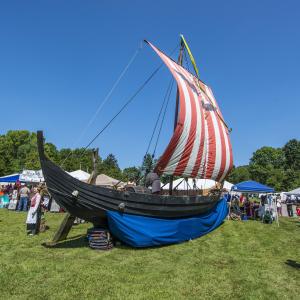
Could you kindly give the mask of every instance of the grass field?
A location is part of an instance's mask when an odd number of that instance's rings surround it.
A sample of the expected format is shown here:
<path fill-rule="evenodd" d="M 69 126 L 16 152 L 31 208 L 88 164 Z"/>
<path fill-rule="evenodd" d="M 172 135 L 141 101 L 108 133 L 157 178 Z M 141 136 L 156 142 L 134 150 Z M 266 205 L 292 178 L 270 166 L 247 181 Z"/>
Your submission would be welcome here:
<path fill-rule="evenodd" d="M 186 243 L 158 248 L 142 249 L 138 250 L 123 246 L 115 247 L 112 251 L 104 252 L 89 249 L 83 236 L 90 225 L 86 223 L 72 228 L 69 240 L 63 242 L 56 248 L 46 248 L 41 244 L 50 239 L 62 218 L 63 214 L 47 214 L 46 219 L 50 229 L 45 233 L 32 237 L 26 237 L 24 224 L 25 214 L 0 209 L 0 299 L 7 299 L 205 299 L 299 299 L 300 267 L 300 222 L 296 219 L 281 218 L 279 229 L 276 224 L 266 225 L 256 221 L 239 222 L 227 221 L 214 231 L 206 236 Z"/>

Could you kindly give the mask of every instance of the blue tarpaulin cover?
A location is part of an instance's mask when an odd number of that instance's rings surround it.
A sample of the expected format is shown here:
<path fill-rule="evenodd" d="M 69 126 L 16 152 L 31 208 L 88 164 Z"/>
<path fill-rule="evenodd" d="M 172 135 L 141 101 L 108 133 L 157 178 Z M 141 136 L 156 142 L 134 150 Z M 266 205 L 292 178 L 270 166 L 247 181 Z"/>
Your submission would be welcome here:
<path fill-rule="evenodd" d="M 18 174 L 14 174 L 12 175 L 0 177 L 0 182 L 15 182 L 19 180 L 20 175 Z"/>
<path fill-rule="evenodd" d="M 264 185 L 260 183 L 253 181 L 244 181 L 232 186 L 232 191 L 243 192 L 251 192 L 256 193 L 254 192 L 261 193 L 270 193 L 274 192 L 274 189 L 270 187 Z"/>
<path fill-rule="evenodd" d="M 114 211 L 108 211 L 107 213 L 109 229 L 113 235 L 123 242 L 134 247 L 147 247 L 178 243 L 192 239 L 194 239 L 206 234 L 220 225 L 228 214 L 226 199 L 222 198 L 211 211 L 205 214 L 195 216 L 187 218 L 173 219 L 165 219 L 126 214 Z"/>

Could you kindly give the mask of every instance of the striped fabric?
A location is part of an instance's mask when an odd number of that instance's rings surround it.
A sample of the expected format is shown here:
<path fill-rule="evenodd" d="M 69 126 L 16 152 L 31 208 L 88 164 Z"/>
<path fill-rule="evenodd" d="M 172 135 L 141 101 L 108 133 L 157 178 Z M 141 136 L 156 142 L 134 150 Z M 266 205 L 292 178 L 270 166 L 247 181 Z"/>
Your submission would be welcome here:
<path fill-rule="evenodd" d="M 211 89 L 197 78 L 175 62 L 150 43 L 149 44 L 160 57 L 169 69 L 176 80 L 179 92 L 180 102 L 180 107 L 177 124 L 173 135 L 170 142 L 165 151 L 158 161 L 155 171 L 160 174 L 197 178 L 204 178 L 213 179 L 221 182 L 231 169 L 233 164 L 232 151 L 228 130 Z"/>

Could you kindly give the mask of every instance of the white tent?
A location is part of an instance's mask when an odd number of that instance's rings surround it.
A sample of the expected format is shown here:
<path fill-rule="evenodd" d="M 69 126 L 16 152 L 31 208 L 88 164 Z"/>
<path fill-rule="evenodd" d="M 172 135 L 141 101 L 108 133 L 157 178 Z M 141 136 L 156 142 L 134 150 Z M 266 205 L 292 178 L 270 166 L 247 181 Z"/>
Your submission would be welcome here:
<path fill-rule="evenodd" d="M 293 190 L 285 193 L 287 195 L 291 195 L 300 196 L 300 187 L 298 188 Z"/>
<path fill-rule="evenodd" d="M 81 181 L 87 181 L 89 179 L 90 175 L 90 174 L 84 171 L 80 170 L 75 170 L 77 171 L 69 172 L 68 172 L 71 176 Z"/>
<path fill-rule="evenodd" d="M 233 184 L 227 181 L 224 181 L 223 189 L 226 189 L 227 191 L 231 191 L 231 189 L 233 185 Z"/>
<path fill-rule="evenodd" d="M 121 181 L 108 176 L 104 174 L 101 174 L 97 176 L 95 184 L 96 185 L 110 187 L 116 186 L 119 187 L 125 185 L 123 184 L 126 184 Z"/>
<path fill-rule="evenodd" d="M 44 178 L 43 175 L 42 170 L 23 170 L 21 174 L 20 175 L 20 179 L 18 179 L 22 182 L 26 182 L 35 183 L 44 182 Z"/>
<path fill-rule="evenodd" d="M 188 178 L 186 181 L 184 178 L 180 178 L 174 181 L 173 182 L 173 189 L 176 190 L 189 190 L 193 189 L 200 190 L 205 190 L 210 189 L 216 187 L 217 183 L 216 181 L 209 179 L 195 179 L 195 182 L 192 178 Z M 232 184 L 226 181 L 224 183 L 224 187 L 225 189 L 230 191 Z M 164 191 L 169 189 L 169 183 L 164 186 L 163 187 Z"/>

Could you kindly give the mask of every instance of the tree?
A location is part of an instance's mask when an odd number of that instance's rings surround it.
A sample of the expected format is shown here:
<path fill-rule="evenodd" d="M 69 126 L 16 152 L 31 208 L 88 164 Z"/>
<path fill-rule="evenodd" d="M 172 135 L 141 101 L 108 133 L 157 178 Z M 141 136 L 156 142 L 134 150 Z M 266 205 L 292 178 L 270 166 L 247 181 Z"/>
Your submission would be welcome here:
<path fill-rule="evenodd" d="M 136 167 L 128 167 L 123 170 L 123 180 L 126 181 L 132 181 L 136 182 L 140 179 L 141 173 L 140 169 L 139 169 Z"/>
<path fill-rule="evenodd" d="M 144 156 L 142 165 L 141 170 L 143 172 L 148 172 L 152 171 L 156 162 L 153 158 L 152 155 L 150 155 L 149 153 Z"/>
<path fill-rule="evenodd" d="M 273 187 L 278 190 L 282 189 L 283 185 L 282 183 L 284 178 L 284 170 L 285 158 L 283 150 L 280 148 L 266 147 L 262 147 L 254 152 L 250 160 L 249 168 L 250 176 L 252 179 L 261 183 L 269 185 Z"/>
<path fill-rule="evenodd" d="M 300 186 L 300 140 L 292 139 L 285 144 L 283 148 L 263 147 L 255 151 L 251 157 L 249 165 L 244 166 L 234 167 L 231 172 L 227 177 L 227 180 L 234 183 L 251 179 L 271 186 L 278 190 L 290 190 Z M 10 130 L 5 134 L 0 136 L 0 176 L 6 175 L 19 172 L 25 169 L 40 169 L 40 165 L 37 147 L 37 138 L 36 133 L 25 130 Z M 47 156 L 56 163 L 61 166 L 67 171 L 73 171 L 80 168 L 89 172 L 92 172 L 92 150 L 82 148 L 58 150 L 54 144 L 45 141 L 44 149 Z M 122 173 L 116 158 L 113 154 L 109 154 L 102 162 L 99 156 L 97 168 L 98 172 L 102 173 L 120 180 L 137 180 L 153 169 L 156 162 L 150 154 L 145 155 L 141 168 L 133 167 L 125 168 Z M 161 179 L 164 183 L 169 181 L 169 176 L 163 175 Z"/>
<path fill-rule="evenodd" d="M 122 173 L 118 165 L 117 159 L 116 158 L 113 154 L 109 154 L 99 165 L 98 169 L 98 173 L 102 173 L 109 176 L 119 180 L 122 180 Z"/>
<path fill-rule="evenodd" d="M 285 159 L 283 150 L 280 148 L 266 147 L 262 147 L 254 152 L 252 157 L 250 160 L 250 165 L 257 165 L 263 167 L 273 166 L 275 168 L 283 168 Z"/>
<path fill-rule="evenodd" d="M 300 141 L 295 139 L 291 139 L 293 140 L 288 141 L 283 148 L 283 152 L 285 156 L 285 164 L 287 169 L 296 170 L 300 170 Z"/>
<path fill-rule="evenodd" d="M 251 179 L 249 170 L 249 166 L 245 165 L 246 166 L 240 166 L 236 167 L 234 166 L 227 178 L 225 179 L 232 183 L 236 184 L 237 183 Z"/>

